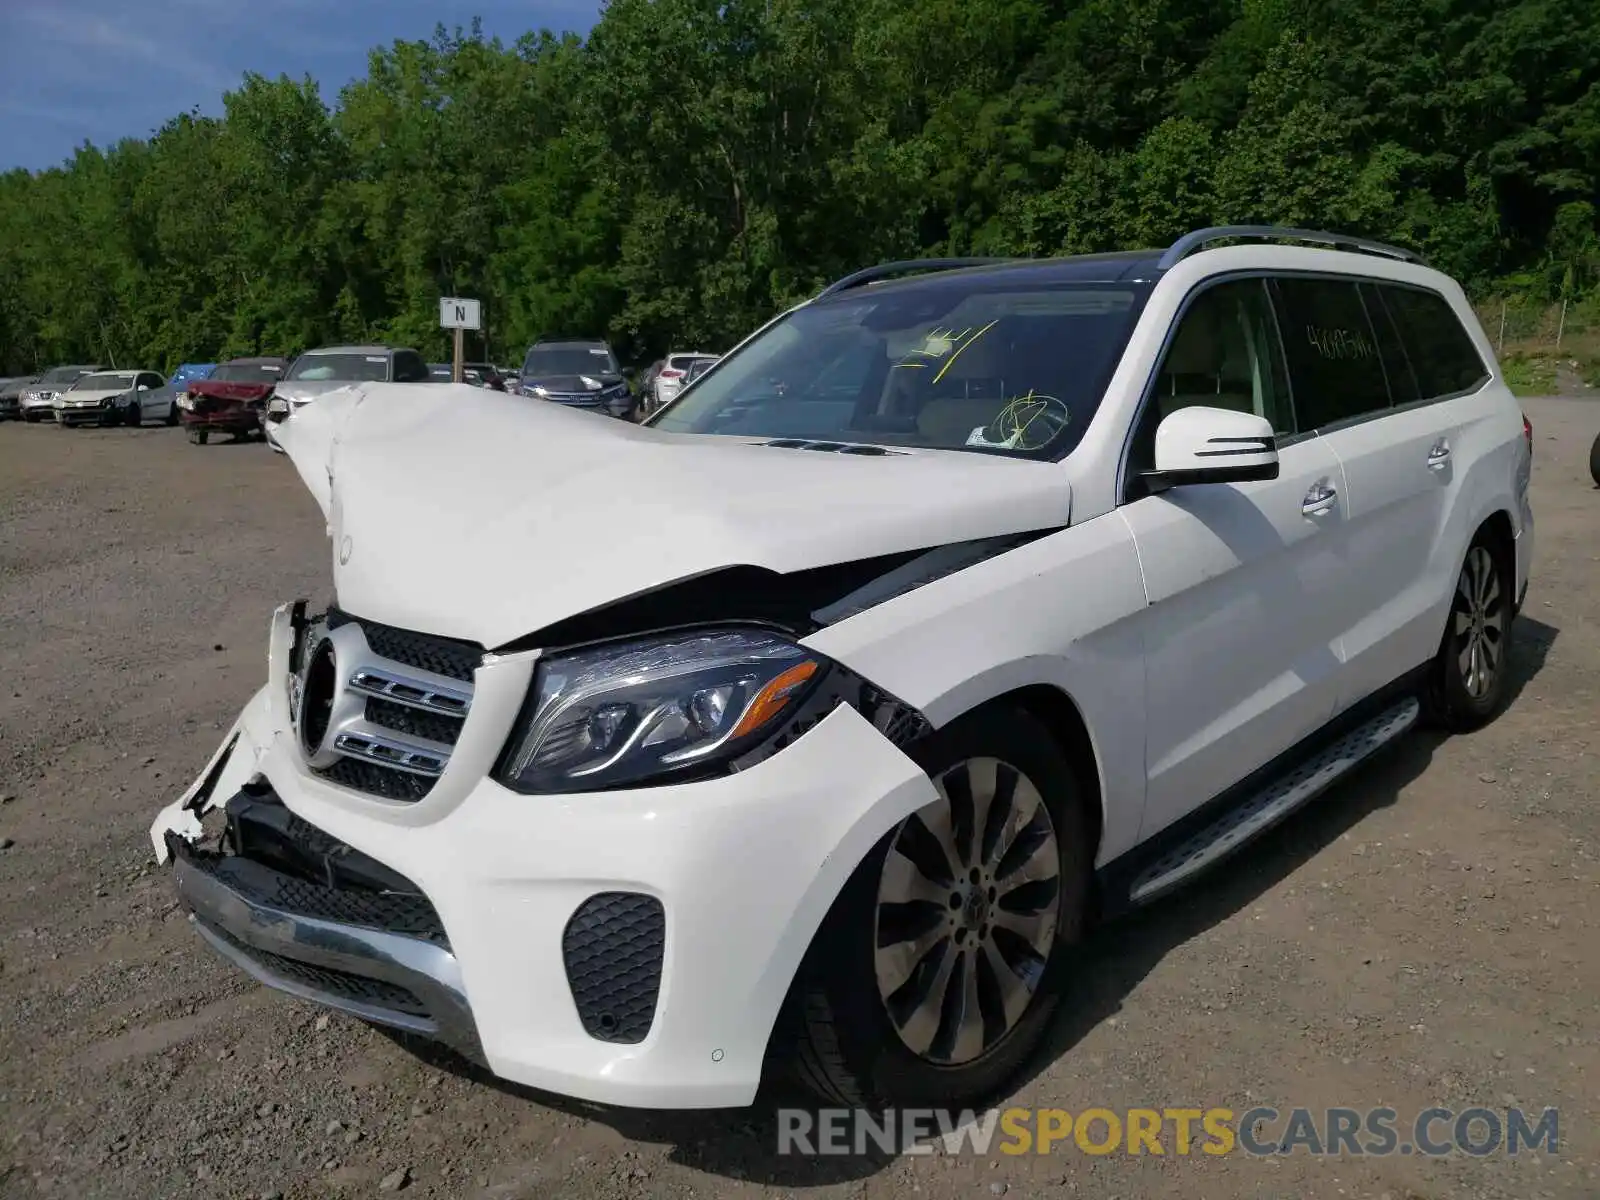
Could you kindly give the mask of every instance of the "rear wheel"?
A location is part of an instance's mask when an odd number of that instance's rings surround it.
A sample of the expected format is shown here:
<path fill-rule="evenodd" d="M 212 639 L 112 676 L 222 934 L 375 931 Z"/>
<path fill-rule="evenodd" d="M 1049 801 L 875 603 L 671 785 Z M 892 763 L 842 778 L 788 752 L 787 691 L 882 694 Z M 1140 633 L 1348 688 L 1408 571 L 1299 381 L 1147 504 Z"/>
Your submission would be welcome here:
<path fill-rule="evenodd" d="M 170 427 L 178 425 L 179 421 L 179 410 L 175 402 L 169 408 L 165 420 L 165 424 Z"/>
<path fill-rule="evenodd" d="M 1591 475 L 1597 487 L 1600 487 L 1600 435 L 1597 435 L 1590 452 L 1590 469 Z"/>
<path fill-rule="evenodd" d="M 1425 711 L 1432 724 L 1452 731 L 1463 732 L 1478 728 L 1491 719 L 1505 703 L 1509 694 L 1509 655 L 1513 610 L 1514 575 L 1509 554 L 1498 540 L 1480 533 L 1466 554 L 1452 597 L 1446 628 L 1423 694 Z"/>
<path fill-rule="evenodd" d="M 995 709 L 972 714 L 934 735 L 917 755 L 940 795 L 889 833 L 852 875 L 814 941 L 792 995 L 786 1035 L 798 1078 L 830 1103 L 874 1106 L 979 1104 L 1006 1086 L 1036 1050 L 1055 1006 L 1061 961 L 1082 932 L 1093 855 L 1082 797 L 1072 766 L 1044 727 L 1023 711 Z"/>

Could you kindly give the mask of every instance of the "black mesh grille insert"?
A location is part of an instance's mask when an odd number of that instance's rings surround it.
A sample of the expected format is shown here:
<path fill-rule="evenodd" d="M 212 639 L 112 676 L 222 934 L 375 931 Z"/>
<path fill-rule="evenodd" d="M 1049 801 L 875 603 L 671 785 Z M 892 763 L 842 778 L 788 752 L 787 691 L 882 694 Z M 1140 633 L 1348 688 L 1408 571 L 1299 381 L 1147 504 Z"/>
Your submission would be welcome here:
<path fill-rule="evenodd" d="M 369 722 L 394 731 L 454 746 L 459 737 L 464 723 L 464 718 L 432 713 L 379 697 L 369 697 L 366 702 L 365 717 Z"/>
<path fill-rule="evenodd" d="M 422 895 L 373 891 L 348 887 L 332 888 L 295 877 L 235 856 L 193 855 L 189 860 L 193 866 L 219 879 L 231 889 L 253 900 L 290 913 L 426 939 L 448 948 L 448 940 L 439 917 L 430 902 Z"/>
<path fill-rule="evenodd" d="M 324 995 L 425 1018 L 430 1015 L 420 999 L 408 990 L 393 984 L 285 957 L 247 945 L 213 924 L 204 923 L 205 929 L 243 954 L 271 975 L 302 986 Z"/>
<path fill-rule="evenodd" d="M 330 629 L 351 622 L 359 623 L 371 649 L 377 654 L 390 660 L 458 680 L 470 682 L 485 653 L 483 647 L 473 643 L 405 630 L 358 618 L 330 607 L 325 615 Z"/>
<path fill-rule="evenodd" d="M 378 764 L 347 757 L 340 759 L 326 769 L 316 769 L 314 773 L 330 782 L 396 801 L 415 802 L 425 797 L 431 789 L 434 779 Z"/>
<path fill-rule="evenodd" d="M 611 892 L 594 895 L 580 906 L 569 921 L 563 935 L 563 955 L 568 982 L 584 1029 L 595 1039 L 617 1043 L 640 1043 L 652 1026 L 659 989 L 664 949 L 665 921 L 663 905 L 654 897 L 635 893 Z"/>

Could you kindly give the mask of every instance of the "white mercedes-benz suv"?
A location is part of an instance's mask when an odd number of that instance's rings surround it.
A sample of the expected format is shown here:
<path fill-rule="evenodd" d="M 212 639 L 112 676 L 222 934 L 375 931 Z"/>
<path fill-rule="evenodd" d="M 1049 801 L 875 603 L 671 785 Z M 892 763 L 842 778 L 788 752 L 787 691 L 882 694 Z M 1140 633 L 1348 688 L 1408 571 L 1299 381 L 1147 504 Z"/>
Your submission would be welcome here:
<path fill-rule="evenodd" d="M 470 387 L 358 386 L 295 413 L 276 434 L 328 517 L 335 600 L 283 605 L 271 620 L 267 676 L 192 787 L 158 815 L 151 835 L 201 938 L 263 984 L 452 1046 L 505 1079 L 602 1103 L 672 1108 L 750 1104 L 767 1063 L 788 1065 L 834 1103 L 963 1106 L 1000 1092 L 1039 1048 L 1071 947 L 1092 924 L 1165 894 L 1244 844 L 1421 720 L 1464 731 L 1491 719 L 1508 695 L 1508 645 L 1529 572 L 1531 434 L 1458 285 L 1402 249 L 1315 231 L 1232 226 L 1189 234 L 1167 250 L 1038 261 L 933 260 L 876 267 L 840 281 L 757 331 L 676 401 L 638 426 Z"/>

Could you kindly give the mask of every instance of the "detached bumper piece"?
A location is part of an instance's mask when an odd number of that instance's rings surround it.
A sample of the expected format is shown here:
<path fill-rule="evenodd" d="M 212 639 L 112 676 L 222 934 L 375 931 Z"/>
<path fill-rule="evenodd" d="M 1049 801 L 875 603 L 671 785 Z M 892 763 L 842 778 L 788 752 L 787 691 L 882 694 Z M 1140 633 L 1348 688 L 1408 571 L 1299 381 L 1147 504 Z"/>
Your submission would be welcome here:
<path fill-rule="evenodd" d="M 227 826 L 217 846 L 203 849 L 169 833 L 177 891 L 202 936 L 219 954 L 267 986 L 381 1024 L 439 1041 L 474 1062 L 484 1062 L 476 1026 L 462 986 L 460 969 L 435 909 L 413 882 L 294 815 L 268 787 L 253 785 L 226 802 Z"/>

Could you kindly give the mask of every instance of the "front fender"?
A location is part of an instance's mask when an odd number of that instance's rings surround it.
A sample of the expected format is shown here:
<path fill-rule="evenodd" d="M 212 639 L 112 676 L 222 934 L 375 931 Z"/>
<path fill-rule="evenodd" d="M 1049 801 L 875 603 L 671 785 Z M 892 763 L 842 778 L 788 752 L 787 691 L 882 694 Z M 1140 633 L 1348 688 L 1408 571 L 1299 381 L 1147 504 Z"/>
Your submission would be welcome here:
<path fill-rule="evenodd" d="M 1145 789 L 1143 614 L 1148 603 L 1133 537 L 1120 513 L 1112 512 L 1031 542 L 895 598 L 813 634 L 804 641 L 920 711 L 937 728 L 987 702 L 1023 687 L 1048 686 L 1065 694 L 1082 716 L 1093 748 L 1103 810 L 1098 862 L 1108 861 L 1137 842 Z"/>

